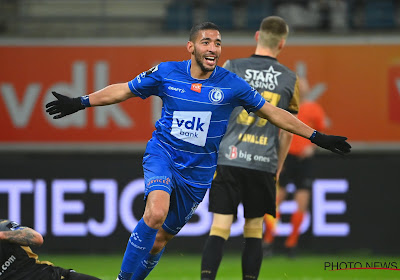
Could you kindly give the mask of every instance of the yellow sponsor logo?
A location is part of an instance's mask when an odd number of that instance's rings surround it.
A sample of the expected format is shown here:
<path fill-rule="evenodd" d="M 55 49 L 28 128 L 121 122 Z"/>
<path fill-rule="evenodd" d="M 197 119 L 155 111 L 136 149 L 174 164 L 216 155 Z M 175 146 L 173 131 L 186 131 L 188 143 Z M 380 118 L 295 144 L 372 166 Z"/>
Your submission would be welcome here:
<path fill-rule="evenodd" d="M 259 136 L 251 134 L 246 134 L 240 133 L 238 137 L 239 140 L 243 142 L 253 143 L 256 144 L 263 145 L 267 145 L 268 141 L 268 137 L 263 136 Z"/>

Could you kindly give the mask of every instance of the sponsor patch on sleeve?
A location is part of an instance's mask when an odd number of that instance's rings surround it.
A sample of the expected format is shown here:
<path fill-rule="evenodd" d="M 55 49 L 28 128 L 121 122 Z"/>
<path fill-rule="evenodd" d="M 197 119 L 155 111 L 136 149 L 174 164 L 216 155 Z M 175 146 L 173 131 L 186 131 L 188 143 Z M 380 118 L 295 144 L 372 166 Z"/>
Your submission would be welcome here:
<path fill-rule="evenodd" d="M 154 66 L 145 72 L 146 74 L 147 75 L 148 75 L 157 71 L 158 70 L 158 66 L 160 65 L 155 65 L 157 66 Z"/>

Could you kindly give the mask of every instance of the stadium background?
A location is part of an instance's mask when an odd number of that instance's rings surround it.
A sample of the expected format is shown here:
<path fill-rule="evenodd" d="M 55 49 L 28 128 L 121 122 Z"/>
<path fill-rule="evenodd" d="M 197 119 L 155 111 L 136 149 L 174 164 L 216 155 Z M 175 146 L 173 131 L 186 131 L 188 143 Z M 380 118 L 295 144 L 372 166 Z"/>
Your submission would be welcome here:
<path fill-rule="evenodd" d="M 193 23 L 205 20 L 214 21 L 222 27 L 223 51 L 219 66 L 227 59 L 251 55 L 254 50 L 253 35 L 262 17 L 278 13 L 291 25 L 291 33 L 285 50 L 278 60 L 299 73 L 307 75 L 314 93 L 332 121 L 328 133 L 346 135 L 353 146 L 352 154 L 344 158 L 322 151 L 318 152 L 315 170 L 318 179 L 314 183 L 310 214 L 304 225 L 300 245 L 302 251 L 317 254 L 339 254 L 344 251 L 363 250 L 366 254 L 399 256 L 400 213 L 397 199 L 400 195 L 399 181 L 400 149 L 400 1 L 351 0 L 347 1 L 216 1 L 121 0 L 51 1 L 38 0 L 0 1 L 0 215 L 36 229 L 44 235 L 46 242 L 40 252 L 49 254 L 72 253 L 96 254 L 102 252 L 122 255 L 130 232 L 143 212 L 141 156 L 159 113 L 159 100 L 130 100 L 122 104 L 82 111 L 66 119 L 55 121 L 45 115 L 44 106 L 52 98 L 51 91 L 55 90 L 77 96 L 99 89 L 110 83 L 126 81 L 162 61 L 189 59 L 185 48 L 188 30 Z M 170 252 L 199 254 L 211 223 L 206 198 L 188 226 L 169 245 Z M 241 246 L 241 218 L 235 224 L 227 250 L 237 252 Z M 282 222 L 279 226 L 280 241 L 288 230 L 287 214 L 294 210 L 290 200 L 284 204 Z"/>

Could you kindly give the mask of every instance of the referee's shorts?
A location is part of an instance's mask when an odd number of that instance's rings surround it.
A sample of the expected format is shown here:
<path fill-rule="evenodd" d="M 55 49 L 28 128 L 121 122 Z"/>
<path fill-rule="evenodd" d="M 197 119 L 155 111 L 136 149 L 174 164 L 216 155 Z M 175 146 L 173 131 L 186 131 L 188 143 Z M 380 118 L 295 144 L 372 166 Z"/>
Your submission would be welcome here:
<path fill-rule="evenodd" d="M 214 213 L 223 214 L 232 214 L 236 217 L 239 203 L 242 203 L 244 207 L 244 218 L 253 218 L 262 217 L 267 213 L 275 217 L 276 215 L 276 175 L 272 173 L 238 167 L 218 165 L 216 172 L 209 194 L 209 211 Z"/>

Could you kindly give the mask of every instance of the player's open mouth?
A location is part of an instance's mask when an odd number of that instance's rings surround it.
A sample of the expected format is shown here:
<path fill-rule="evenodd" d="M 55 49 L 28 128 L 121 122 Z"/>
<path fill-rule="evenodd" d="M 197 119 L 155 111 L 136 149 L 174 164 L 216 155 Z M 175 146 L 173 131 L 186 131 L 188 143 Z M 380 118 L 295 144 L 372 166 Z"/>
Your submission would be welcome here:
<path fill-rule="evenodd" d="M 211 66 L 213 66 L 215 64 L 216 60 L 216 59 L 215 57 L 207 56 L 206 58 L 205 56 L 206 63 Z"/>

